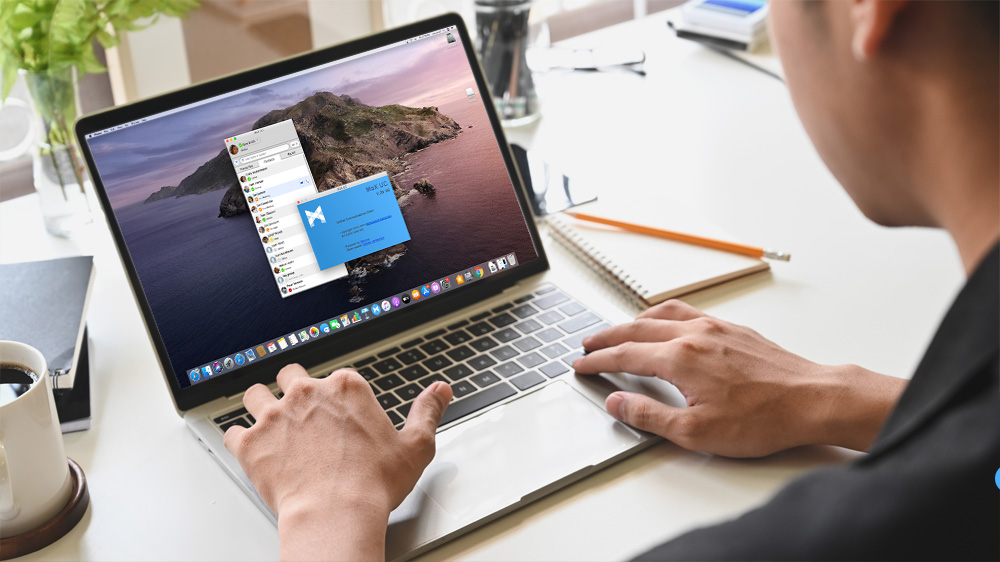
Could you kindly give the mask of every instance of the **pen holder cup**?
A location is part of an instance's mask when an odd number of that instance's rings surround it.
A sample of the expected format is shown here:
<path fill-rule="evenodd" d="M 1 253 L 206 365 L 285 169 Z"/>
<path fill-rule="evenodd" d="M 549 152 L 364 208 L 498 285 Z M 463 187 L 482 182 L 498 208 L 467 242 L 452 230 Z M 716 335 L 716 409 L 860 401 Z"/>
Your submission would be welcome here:
<path fill-rule="evenodd" d="M 539 117 L 539 102 L 532 76 L 526 61 L 529 34 L 528 20 L 532 4 L 532 0 L 475 0 L 478 52 L 497 112 L 504 126 L 518 126 L 532 122 Z"/>

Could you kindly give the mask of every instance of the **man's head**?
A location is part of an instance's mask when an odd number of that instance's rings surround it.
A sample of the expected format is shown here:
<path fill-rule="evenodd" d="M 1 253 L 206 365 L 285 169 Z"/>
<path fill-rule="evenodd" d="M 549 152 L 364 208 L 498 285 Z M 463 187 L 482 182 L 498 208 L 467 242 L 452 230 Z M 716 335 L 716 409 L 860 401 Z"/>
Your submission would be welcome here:
<path fill-rule="evenodd" d="M 875 222 L 886 225 L 918 225 L 951 227 L 938 209 L 957 176 L 948 170 L 990 158 L 996 168 L 998 119 L 998 0 L 954 1 L 860 0 L 773 0 L 770 5 L 772 38 L 783 64 L 790 93 L 804 125 L 822 158 L 862 211 Z"/>

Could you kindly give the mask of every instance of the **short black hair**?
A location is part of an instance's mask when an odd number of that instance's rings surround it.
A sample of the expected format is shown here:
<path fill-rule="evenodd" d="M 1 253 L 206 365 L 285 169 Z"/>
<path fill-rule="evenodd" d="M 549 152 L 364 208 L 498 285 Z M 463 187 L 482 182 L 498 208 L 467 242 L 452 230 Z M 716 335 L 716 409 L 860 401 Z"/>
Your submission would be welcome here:
<path fill-rule="evenodd" d="M 996 39 L 1000 39 L 1000 0 L 949 0 L 948 5 L 954 7 L 959 7 L 964 10 L 967 10 L 970 16 L 978 23 L 980 28 L 990 36 Z M 819 11 L 816 7 L 823 5 L 821 2 L 813 0 L 805 0 L 801 3 L 812 8 L 814 13 Z"/>
<path fill-rule="evenodd" d="M 984 28 L 995 38 L 1000 39 L 1000 0 L 969 0 L 964 4 L 969 4 L 975 12 L 976 19 L 982 23 Z"/>

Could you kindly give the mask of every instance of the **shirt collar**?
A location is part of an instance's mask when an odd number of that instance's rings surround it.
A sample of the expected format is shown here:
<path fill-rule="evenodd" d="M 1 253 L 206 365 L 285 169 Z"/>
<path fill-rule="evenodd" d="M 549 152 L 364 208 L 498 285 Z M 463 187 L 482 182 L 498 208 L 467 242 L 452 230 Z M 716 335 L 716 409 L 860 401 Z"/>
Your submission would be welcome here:
<path fill-rule="evenodd" d="M 873 455 L 883 452 L 908 436 L 945 406 L 951 398 L 995 357 L 1000 349 L 1000 244 L 997 244 L 985 257 L 967 281 L 943 320 L 910 382 L 870 450 Z"/>

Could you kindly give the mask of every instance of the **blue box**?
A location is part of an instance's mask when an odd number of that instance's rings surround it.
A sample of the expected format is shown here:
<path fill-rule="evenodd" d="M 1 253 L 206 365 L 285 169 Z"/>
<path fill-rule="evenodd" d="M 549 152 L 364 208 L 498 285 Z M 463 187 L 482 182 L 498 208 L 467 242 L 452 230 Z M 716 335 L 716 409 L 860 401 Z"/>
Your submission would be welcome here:
<path fill-rule="evenodd" d="M 328 191 L 312 199 L 296 205 L 320 269 L 327 269 L 411 239 L 388 176 L 384 172 Z"/>

